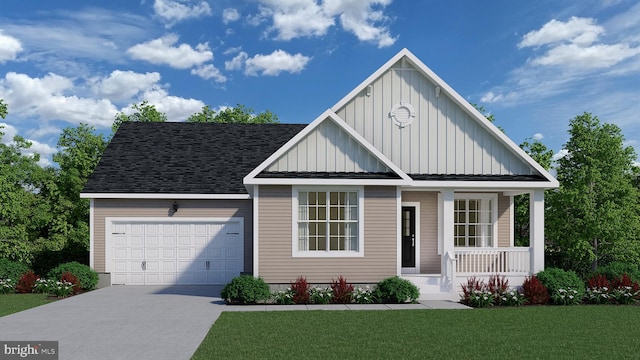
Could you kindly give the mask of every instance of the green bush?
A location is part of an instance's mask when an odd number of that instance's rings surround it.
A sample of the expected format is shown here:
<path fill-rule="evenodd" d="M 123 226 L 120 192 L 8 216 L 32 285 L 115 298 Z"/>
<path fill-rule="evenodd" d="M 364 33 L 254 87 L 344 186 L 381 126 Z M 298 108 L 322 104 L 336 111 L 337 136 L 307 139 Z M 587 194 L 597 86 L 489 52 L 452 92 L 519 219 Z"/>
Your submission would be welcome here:
<path fill-rule="evenodd" d="M 574 290 L 575 293 L 572 291 L 572 297 L 577 298 L 579 302 L 585 296 L 585 285 L 582 279 L 573 271 L 567 271 L 557 268 L 548 268 L 543 271 L 535 275 L 547 289 L 549 294 L 552 296 L 552 300 L 557 304 L 564 304 L 564 302 L 559 300 L 563 299 L 557 295 L 564 291 Z"/>
<path fill-rule="evenodd" d="M 98 283 L 98 276 L 97 272 L 92 269 L 88 266 L 74 261 L 75 262 L 70 262 L 61 264 L 50 270 L 47 276 L 52 279 L 60 279 L 63 273 L 68 272 L 72 274 L 79 280 L 81 288 L 84 290 L 94 290 Z"/>
<path fill-rule="evenodd" d="M 269 299 L 270 295 L 269 287 L 262 278 L 257 278 L 250 275 L 240 275 L 240 276 L 233 278 L 231 282 L 225 285 L 221 293 L 221 297 L 228 303 L 250 304 L 254 304 L 260 301 L 264 301 Z"/>
<path fill-rule="evenodd" d="M 373 292 L 373 297 L 380 303 L 397 303 L 414 302 L 419 298 L 420 294 L 418 289 L 414 284 L 407 280 L 399 278 L 398 276 L 394 276 L 385 279 L 379 282 Z"/>
<path fill-rule="evenodd" d="M 25 273 L 29 272 L 30 270 L 28 266 L 22 263 L 4 258 L 0 258 L 0 279 L 11 279 L 16 281 Z"/>
<path fill-rule="evenodd" d="M 626 274 L 630 277 L 632 281 L 636 282 L 640 282 L 640 270 L 638 266 L 639 265 L 620 262 L 612 262 L 612 263 L 599 267 L 594 275 L 604 275 L 609 281 L 613 281 L 615 278 L 619 278 Z"/>

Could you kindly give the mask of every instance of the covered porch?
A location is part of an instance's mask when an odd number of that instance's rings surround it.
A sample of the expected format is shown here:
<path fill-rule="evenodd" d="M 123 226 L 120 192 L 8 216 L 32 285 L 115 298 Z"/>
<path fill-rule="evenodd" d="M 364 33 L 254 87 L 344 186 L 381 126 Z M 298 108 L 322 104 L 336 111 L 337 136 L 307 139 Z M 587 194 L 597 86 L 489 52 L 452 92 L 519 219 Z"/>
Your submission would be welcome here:
<path fill-rule="evenodd" d="M 471 276 L 486 281 L 493 275 L 505 276 L 512 287 L 521 286 L 527 277 L 544 269 L 544 189 L 536 189 L 531 191 L 471 192 L 456 192 L 452 190 L 444 190 L 436 192 L 402 192 L 399 225 L 398 274 L 418 286 L 423 299 L 439 299 L 458 300 L 461 287 Z M 513 237 L 514 211 L 513 196 L 527 193 L 530 197 L 530 230 L 528 247 L 515 246 Z"/>

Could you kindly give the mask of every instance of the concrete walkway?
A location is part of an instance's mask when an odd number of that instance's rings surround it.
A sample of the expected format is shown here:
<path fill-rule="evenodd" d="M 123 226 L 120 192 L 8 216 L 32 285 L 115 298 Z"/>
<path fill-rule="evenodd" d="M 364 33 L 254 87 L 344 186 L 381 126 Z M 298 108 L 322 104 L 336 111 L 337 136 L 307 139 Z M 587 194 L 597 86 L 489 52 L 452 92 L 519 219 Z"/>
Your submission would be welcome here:
<path fill-rule="evenodd" d="M 212 325 L 223 311 L 276 311 L 299 310 L 383 310 L 406 309 L 469 309 L 464 305 L 447 301 L 422 301 L 418 304 L 326 305 L 272 305 L 226 306 L 219 297 L 221 287 L 209 286 L 111 286 L 44 305 L 0 318 L 0 341 L 59 341 L 59 360 L 146 359 L 190 359 Z"/>

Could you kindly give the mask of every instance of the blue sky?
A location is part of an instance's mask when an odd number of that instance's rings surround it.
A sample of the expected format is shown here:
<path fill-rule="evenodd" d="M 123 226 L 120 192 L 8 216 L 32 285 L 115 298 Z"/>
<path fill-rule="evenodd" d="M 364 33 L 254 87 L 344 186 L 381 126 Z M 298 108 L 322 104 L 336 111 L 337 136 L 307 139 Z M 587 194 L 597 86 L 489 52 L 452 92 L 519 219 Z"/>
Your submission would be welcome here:
<path fill-rule="evenodd" d="M 17 133 L 33 142 L 33 149 L 42 155 L 45 166 L 49 162 L 59 135 L 63 128 L 85 122 L 108 134 L 116 112 L 130 110 L 130 105 L 146 100 L 168 115 L 171 121 L 182 121 L 208 104 L 215 109 L 243 104 L 259 111 L 270 110 L 286 123 L 308 123 L 334 104 L 401 49 L 406 47 L 466 99 L 484 106 L 517 144 L 535 136 L 556 152 L 561 154 L 570 119 L 586 111 L 621 127 L 628 144 L 640 150 L 640 2 L 620 0 L 585 1 L 518 1 L 284 0 L 195 0 L 27 1 L 3 0 L 0 15 L 0 97 L 8 103 L 10 115 L 4 120 L 5 144 Z"/>

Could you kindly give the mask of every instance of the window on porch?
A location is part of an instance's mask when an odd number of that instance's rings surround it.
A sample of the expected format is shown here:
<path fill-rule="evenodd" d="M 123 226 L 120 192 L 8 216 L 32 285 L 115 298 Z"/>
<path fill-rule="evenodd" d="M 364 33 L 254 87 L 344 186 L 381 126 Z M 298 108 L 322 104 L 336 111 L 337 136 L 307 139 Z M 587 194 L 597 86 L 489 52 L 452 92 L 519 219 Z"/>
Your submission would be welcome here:
<path fill-rule="evenodd" d="M 454 202 L 454 247 L 494 247 L 496 242 L 495 236 L 497 199 L 495 195 L 489 194 L 456 194 Z"/>

